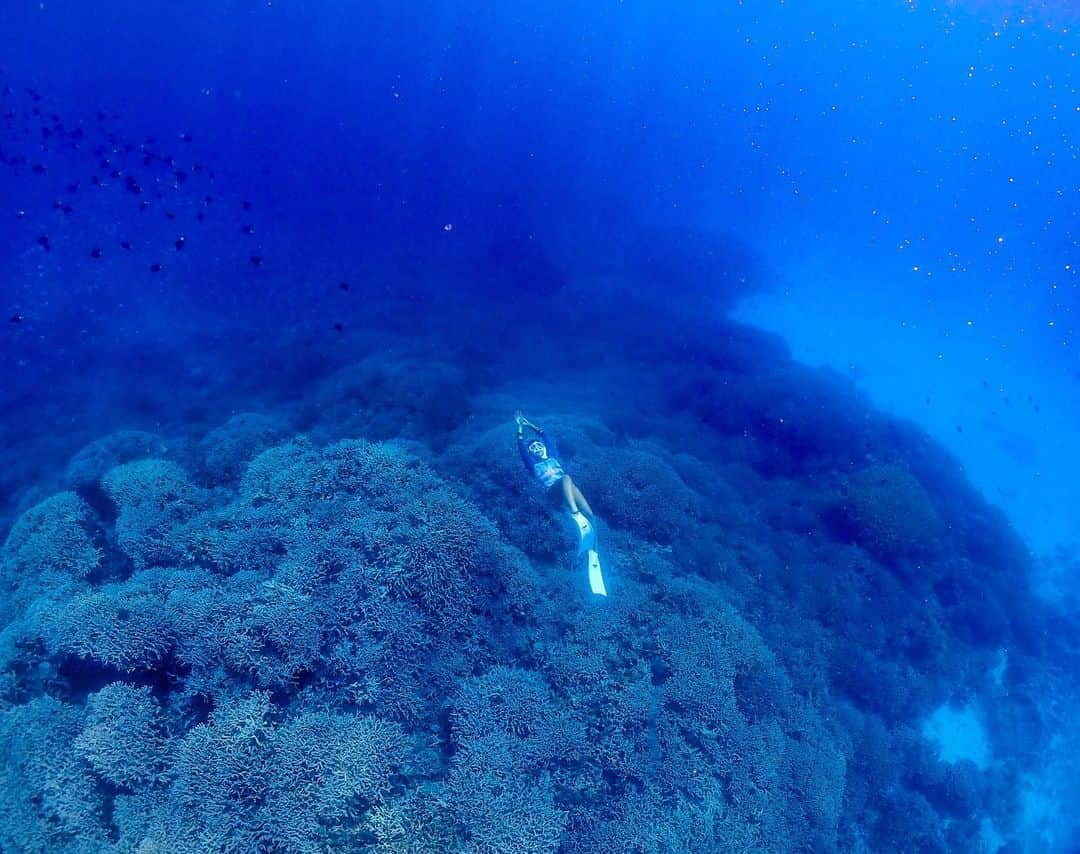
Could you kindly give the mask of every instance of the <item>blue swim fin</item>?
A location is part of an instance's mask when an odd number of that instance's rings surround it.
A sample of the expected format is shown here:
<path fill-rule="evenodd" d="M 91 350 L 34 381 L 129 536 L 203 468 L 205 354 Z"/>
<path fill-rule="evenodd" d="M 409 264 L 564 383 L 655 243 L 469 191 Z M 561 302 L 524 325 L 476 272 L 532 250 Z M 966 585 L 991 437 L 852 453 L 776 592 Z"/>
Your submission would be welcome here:
<path fill-rule="evenodd" d="M 595 543 L 596 539 L 594 527 L 584 515 L 580 512 L 570 514 L 570 517 L 575 524 L 578 537 L 578 556 L 595 547 Z"/>
<path fill-rule="evenodd" d="M 606 587 L 604 581 L 598 552 L 594 549 L 589 549 L 587 553 L 588 561 L 588 574 L 591 591 L 595 595 L 607 597 Z"/>

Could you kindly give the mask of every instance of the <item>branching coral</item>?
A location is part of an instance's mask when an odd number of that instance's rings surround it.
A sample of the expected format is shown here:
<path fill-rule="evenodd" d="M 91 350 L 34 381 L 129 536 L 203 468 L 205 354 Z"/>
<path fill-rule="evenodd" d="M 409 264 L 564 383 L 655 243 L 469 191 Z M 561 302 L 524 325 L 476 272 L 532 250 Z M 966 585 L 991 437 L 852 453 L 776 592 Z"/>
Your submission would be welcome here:
<path fill-rule="evenodd" d="M 74 741 L 74 748 L 104 780 L 118 787 L 135 789 L 154 781 L 165 770 L 167 757 L 167 739 L 158 704 L 148 688 L 119 682 L 108 685 L 90 697 L 87 703 L 87 723 Z"/>
<path fill-rule="evenodd" d="M 223 425 L 207 434 L 200 444 L 206 472 L 214 483 L 232 482 L 239 475 L 250 460 L 262 451 L 283 439 L 286 433 L 284 426 L 278 419 L 259 413 L 245 413 L 236 414 Z"/>
<path fill-rule="evenodd" d="M 0 552 L 0 570 L 9 583 L 17 583 L 32 575 L 60 571 L 81 579 L 100 565 L 102 555 L 90 532 L 92 514 L 85 501 L 73 492 L 62 492 L 47 499 L 24 513 L 13 526 Z"/>
<path fill-rule="evenodd" d="M 134 458 L 108 470 L 97 490 L 57 495 L 22 516 L 0 554 L 8 597 L 0 637 L 0 803 L 11 820 L 0 837 L 3 850 L 235 851 L 526 852 L 837 850 L 863 835 L 884 849 L 909 828 L 900 817 L 909 806 L 929 828 L 921 838 L 931 850 L 945 838 L 936 825 L 945 814 L 956 820 L 948 839 L 968 839 L 982 796 L 971 774 L 944 770 L 892 734 L 973 658 L 956 640 L 992 643 L 1015 629 L 1016 619 L 996 595 L 982 618 L 966 613 L 978 567 L 965 557 L 926 559 L 925 579 L 915 584 L 912 556 L 931 553 L 940 530 L 929 489 L 901 468 L 870 466 L 844 480 L 848 495 L 828 494 L 761 472 L 824 464 L 828 437 L 809 424 L 809 444 L 734 465 L 738 488 L 713 482 L 714 469 L 657 441 L 629 440 L 586 418 L 544 420 L 559 434 L 566 461 L 609 526 L 602 547 L 619 591 L 603 602 L 588 598 L 581 577 L 558 567 L 571 550 L 542 496 L 534 495 L 504 430 L 456 437 L 441 458 L 397 444 L 348 439 L 324 446 L 301 436 L 279 444 L 277 423 L 244 415 L 203 440 L 193 479 L 176 461 Z M 823 518 L 832 533 L 848 543 L 804 533 Z M 116 445 L 119 459 L 144 448 L 139 437 Z M 479 466 L 486 476 L 453 482 Z"/>
<path fill-rule="evenodd" d="M 205 496 L 190 481 L 187 475 L 177 464 L 163 460 L 149 459 L 128 463 L 112 469 L 102 478 L 102 486 L 117 508 L 116 536 L 120 545 L 138 569 L 156 565 L 169 566 L 189 562 L 190 547 L 184 526 L 205 502 Z"/>
<path fill-rule="evenodd" d="M 932 554 L 939 548 L 943 526 L 926 490 L 910 471 L 900 465 L 879 463 L 860 470 L 849 478 L 846 499 L 831 508 L 827 520 L 837 535 L 851 539 L 881 560 L 892 562 L 904 557 Z"/>
<path fill-rule="evenodd" d="M 4 817 L 0 824 L 0 850 L 41 853 L 62 850 L 100 850 L 106 846 L 107 831 L 102 821 L 102 804 L 90 771 L 80 756 L 71 749 L 83 726 L 83 711 L 46 695 L 0 713 L 0 812 Z"/>
<path fill-rule="evenodd" d="M 107 471 L 119 465 L 143 458 L 162 458 L 169 449 L 168 443 L 160 436 L 149 432 L 133 430 L 122 430 L 110 434 L 85 446 L 74 455 L 68 465 L 66 478 L 73 488 L 81 490 L 93 488 Z"/>
<path fill-rule="evenodd" d="M 107 667 L 126 672 L 152 668 L 159 664 L 173 646 L 174 634 L 160 598 L 133 592 L 121 585 L 80 594 L 64 602 L 38 600 L 28 611 L 29 624 L 53 656 L 72 656 L 96 662 Z"/>
<path fill-rule="evenodd" d="M 195 727 L 177 743 L 168 792 L 159 798 L 128 805 L 133 826 L 153 844 L 180 851 L 212 850 L 237 851 L 262 849 L 309 852 L 322 851 L 326 832 L 355 811 L 382 800 L 390 791 L 394 779 L 409 754 L 408 739 L 397 725 L 366 717 L 305 712 L 279 724 L 274 720 L 278 713 L 265 693 L 256 693 L 215 709 L 210 721 Z M 156 822 L 148 827 L 135 807 L 148 811 Z"/>
<path fill-rule="evenodd" d="M 597 511 L 613 522 L 647 539 L 667 544 L 690 529 L 699 513 L 700 499 L 650 446 L 625 447 L 596 447 L 583 454 L 580 463 L 581 474 L 579 480 Z"/>

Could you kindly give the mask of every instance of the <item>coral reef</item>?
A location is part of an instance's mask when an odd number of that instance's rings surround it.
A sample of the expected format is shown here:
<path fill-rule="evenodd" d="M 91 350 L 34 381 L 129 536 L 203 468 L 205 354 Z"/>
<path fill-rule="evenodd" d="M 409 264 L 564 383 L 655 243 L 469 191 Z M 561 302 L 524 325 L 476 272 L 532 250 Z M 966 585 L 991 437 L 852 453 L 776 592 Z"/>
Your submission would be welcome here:
<path fill-rule="evenodd" d="M 1033 758 L 1047 737 L 1033 698 L 1046 688 L 1035 656 L 1049 643 L 1064 649 L 1072 636 L 1030 594 L 1021 548 L 949 468 L 918 441 L 875 416 L 853 417 L 865 403 L 773 354 L 764 368 L 754 360 L 755 337 L 733 326 L 703 367 L 662 351 L 650 354 L 658 382 L 645 387 L 605 365 L 592 379 L 677 406 L 662 422 L 612 393 L 607 414 L 549 408 L 536 415 L 558 438 L 565 463 L 598 512 L 611 597 L 591 599 L 551 498 L 534 488 L 514 452 L 506 390 L 470 396 L 463 368 L 399 356 L 375 355 L 327 379 L 311 399 L 281 412 L 244 412 L 205 434 L 166 442 L 150 434 L 119 432 L 75 454 L 62 490 L 16 518 L 0 551 L 0 796 L 3 850 L 137 851 L 612 852 L 977 850 L 983 821 L 1011 834 L 1022 776 L 943 760 L 920 733 L 921 722 L 945 701 L 983 696 L 995 704 L 990 748 Z M 1008 646 L 1009 670 L 993 670 Z"/>

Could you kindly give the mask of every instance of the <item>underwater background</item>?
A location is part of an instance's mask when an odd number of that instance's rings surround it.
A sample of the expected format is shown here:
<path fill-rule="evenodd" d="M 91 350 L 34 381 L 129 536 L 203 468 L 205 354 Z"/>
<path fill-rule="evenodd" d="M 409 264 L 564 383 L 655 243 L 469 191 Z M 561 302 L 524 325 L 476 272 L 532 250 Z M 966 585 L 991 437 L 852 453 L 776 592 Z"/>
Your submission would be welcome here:
<path fill-rule="evenodd" d="M 1067 2 L 661 2 L 337 3 L 283 0 L 4 2 L 0 7 L 0 844 L 2 852 L 367 852 L 1080 851 L 1080 618 L 1077 210 L 1080 193 L 1080 13 Z M 596 511 L 608 596 L 593 596 L 562 518 L 517 459 L 513 414 L 519 408 L 557 437 L 564 464 Z"/>

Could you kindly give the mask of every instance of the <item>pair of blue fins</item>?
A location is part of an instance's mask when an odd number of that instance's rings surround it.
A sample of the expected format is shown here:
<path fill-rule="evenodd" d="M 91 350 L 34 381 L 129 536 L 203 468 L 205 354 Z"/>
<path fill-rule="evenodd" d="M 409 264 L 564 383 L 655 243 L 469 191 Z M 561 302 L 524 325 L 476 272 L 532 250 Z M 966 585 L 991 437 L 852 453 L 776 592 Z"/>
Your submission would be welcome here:
<path fill-rule="evenodd" d="M 596 533 L 595 526 L 579 511 L 568 514 L 575 525 L 579 540 L 577 555 L 579 559 L 584 555 L 586 563 L 589 583 L 591 591 L 594 595 L 607 596 L 599 554 L 596 545 Z"/>

